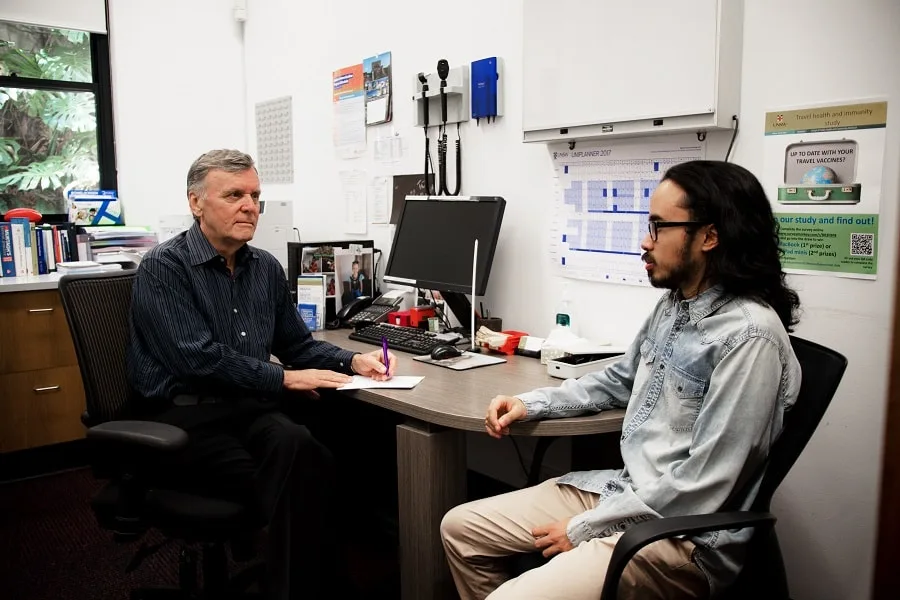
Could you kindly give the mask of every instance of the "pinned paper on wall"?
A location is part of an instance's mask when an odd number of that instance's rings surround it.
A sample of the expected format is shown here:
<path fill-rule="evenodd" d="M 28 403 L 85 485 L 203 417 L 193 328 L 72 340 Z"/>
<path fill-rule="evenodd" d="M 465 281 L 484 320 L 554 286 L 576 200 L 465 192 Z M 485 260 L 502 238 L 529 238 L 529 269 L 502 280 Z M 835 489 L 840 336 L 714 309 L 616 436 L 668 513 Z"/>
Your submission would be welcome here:
<path fill-rule="evenodd" d="M 561 275 L 572 278 L 648 287 L 649 281 L 641 259 L 642 252 L 640 245 L 648 230 L 650 198 L 666 170 L 675 164 L 705 157 L 706 145 L 694 136 L 673 136 L 658 142 L 617 142 L 601 143 L 581 142 L 571 151 L 566 144 L 548 146 L 554 164 L 557 193 L 550 234 L 550 255 Z"/>
<path fill-rule="evenodd" d="M 174 237 L 184 231 L 190 229 L 194 222 L 194 217 L 190 214 L 175 214 L 171 215 L 163 215 L 159 217 L 158 224 L 158 242 L 161 243 Z"/>
<path fill-rule="evenodd" d="M 366 183 L 366 172 L 359 170 L 349 170 L 338 173 L 341 186 L 341 193 L 345 210 L 345 222 L 344 231 L 348 233 L 365 233 L 367 229 L 367 206 Z"/>
<path fill-rule="evenodd" d="M 356 64 L 333 72 L 333 144 L 339 158 L 355 158 L 363 155 L 366 150 L 366 129 L 365 114 L 366 110 L 363 71 L 363 64 Z"/>
<path fill-rule="evenodd" d="M 365 84 L 366 108 L 366 125 L 372 125 L 389 122 L 392 118 L 392 79 L 391 52 L 387 52 L 367 58 L 363 61 L 363 68 Z"/>
<path fill-rule="evenodd" d="M 388 223 L 390 216 L 390 205 L 389 200 L 391 195 L 392 189 L 391 179 L 387 177 L 377 177 L 372 180 L 370 188 L 372 212 L 371 222 L 374 224 L 384 224 Z"/>
<path fill-rule="evenodd" d="M 260 180 L 264 183 L 293 183 L 292 102 L 292 98 L 288 96 L 256 104 L 257 164 Z"/>
<path fill-rule="evenodd" d="M 407 149 L 406 140 L 396 133 L 392 132 L 390 136 L 379 136 L 374 142 L 374 157 L 376 162 L 384 164 L 395 164 L 400 162 Z"/>

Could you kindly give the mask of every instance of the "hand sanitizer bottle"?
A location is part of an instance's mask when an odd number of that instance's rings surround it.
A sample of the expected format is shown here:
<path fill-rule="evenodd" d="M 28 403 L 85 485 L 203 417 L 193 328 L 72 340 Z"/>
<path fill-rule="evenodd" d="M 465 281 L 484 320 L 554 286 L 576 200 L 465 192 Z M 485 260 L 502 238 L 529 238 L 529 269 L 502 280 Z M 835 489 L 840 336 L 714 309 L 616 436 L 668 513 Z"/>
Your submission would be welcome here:
<path fill-rule="evenodd" d="M 572 303 L 570 298 L 569 287 L 568 283 L 564 285 L 562 298 L 557 308 L 555 322 L 557 327 L 562 327 L 573 328 L 572 317 Z"/>

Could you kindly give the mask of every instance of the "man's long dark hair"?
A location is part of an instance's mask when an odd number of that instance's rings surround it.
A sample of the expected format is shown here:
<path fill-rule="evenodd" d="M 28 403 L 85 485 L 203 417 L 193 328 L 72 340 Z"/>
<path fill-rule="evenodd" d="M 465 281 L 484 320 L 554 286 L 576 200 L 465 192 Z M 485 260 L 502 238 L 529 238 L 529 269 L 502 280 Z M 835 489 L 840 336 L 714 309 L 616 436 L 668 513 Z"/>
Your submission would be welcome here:
<path fill-rule="evenodd" d="M 779 245 L 779 227 L 766 194 L 757 178 L 746 169 L 732 163 L 717 161 L 691 161 L 671 167 L 663 177 L 678 185 L 685 193 L 684 205 L 691 213 L 692 220 L 715 225 L 718 235 L 718 246 L 707 254 L 707 278 L 712 283 L 720 285 L 729 293 L 739 296 L 753 297 L 768 304 L 775 310 L 787 331 L 791 331 L 799 319 L 798 313 L 800 304 L 798 294 L 787 285 L 781 263 L 782 250 Z"/>

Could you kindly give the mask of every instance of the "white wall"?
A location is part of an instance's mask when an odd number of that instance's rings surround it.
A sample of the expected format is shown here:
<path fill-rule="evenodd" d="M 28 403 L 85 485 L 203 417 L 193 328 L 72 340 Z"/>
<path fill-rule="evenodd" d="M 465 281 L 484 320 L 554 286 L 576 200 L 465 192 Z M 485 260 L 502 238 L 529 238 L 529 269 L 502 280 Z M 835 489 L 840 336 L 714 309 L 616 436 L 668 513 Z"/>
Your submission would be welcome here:
<path fill-rule="evenodd" d="M 801 276 L 792 278 L 806 309 L 797 333 L 839 350 L 849 358 L 849 367 L 839 392 L 818 431 L 777 494 L 773 506 L 795 597 L 801 600 L 857 599 L 869 597 L 873 565 L 888 366 L 897 240 L 898 165 L 900 161 L 900 75 L 895 64 L 900 52 L 900 4 L 896 0 L 772 2 L 747 1 L 742 96 L 743 131 L 735 150 L 735 160 L 757 173 L 762 169 L 763 112 L 778 107 L 880 96 L 889 101 L 881 204 L 879 274 L 877 282 Z M 822 78 L 811 76 L 811 71 L 824 64 L 834 76 Z"/>
<path fill-rule="evenodd" d="M 227 0 L 210 0 L 135 2 L 127 0 L 109 0 L 110 37 L 116 146 L 119 191 L 128 224 L 157 226 L 159 215 L 188 213 L 185 181 L 188 168 L 197 156 L 212 148 L 227 147 L 245 150 L 243 47 L 239 26 L 233 21 L 231 3 Z"/>
<path fill-rule="evenodd" d="M 546 231 L 553 191 L 551 166 L 545 147 L 521 144 L 522 8 L 517 0 L 485 2 L 463 0 L 449 8 L 412 0 L 318 2 L 250 1 L 246 40 L 248 115 L 256 102 L 285 95 L 294 96 L 295 184 L 266 187 L 266 196 L 296 200 L 296 223 L 305 239 L 342 237 L 342 209 L 335 184 L 339 168 L 364 168 L 370 176 L 420 171 L 423 133 L 410 127 L 414 73 L 432 70 L 440 57 L 454 65 L 497 54 L 505 59 L 505 116 L 492 126 L 464 125 L 464 194 L 502 194 L 508 206 L 487 297 L 492 312 L 503 317 L 505 326 L 545 333 L 561 288 L 546 259 Z M 900 3 L 887 0 L 779 2 L 775 0 L 746 1 L 741 128 L 733 159 L 759 174 L 762 167 L 763 116 L 766 109 L 886 95 L 889 109 L 882 206 L 879 278 L 874 282 L 821 277 L 792 277 L 806 308 L 798 334 L 832 346 L 849 356 L 850 366 L 841 389 L 819 431 L 777 495 L 775 506 L 795 599 L 804 600 L 867 598 L 870 586 L 894 268 L 896 263 L 900 76 L 893 62 L 900 53 Z M 394 68 L 394 124 L 369 130 L 369 139 L 395 131 L 409 141 L 409 153 L 398 170 L 387 169 L 366 158 L 343 162 L 334 159 L 331 143 L 330 71 L 390 49 Z M 574 284 L 583 334 L 626 343 L 659 294 L 654 290 L 579 282 Z M 370 225 L 368 235 L 384 247 L 390 238 L 386 227 Z M 520 481 L 517 466 L 510 466 L 505 478 Z M 720 142 L 710 147 L 710 158 L 718 155 Z M 254 149 L 255 136 L 251 121 L 249 146 Z"/>
<path fill-rule="evenodd" d="M 250 0 L 244 50 L 248 71 L 243 79 L 241 35 L 227 0 L 141 3 L 110 0 L 117 149 L 120 189 L 130 222 L 153 224 L 159 215 L 184 211 L 184 177 L 190 161 L 208 148 L 228 146 L 255 150 L 253 104 L 284 95 L 294 96 L 295 184 L 264 187 L 267 200 L 295 200 L 295 223 L 305 239 L 345 237 L 335 179 L 340 168 L 363 168 L 372 176 L 420 170 L 422 132 L 412 128 L 412 76 L 433 69 L 438 57 L 454 65 L 497 54 L 505 59 L 506 115 L 492 126 L 464 125 L 464 194 L 501 194 L 509 202 L 486 301 L 507 326 L 544 333 L 561 289 L 546 260 L 546 230 L 553 191 L 549 158 L 544 147 L 522 144 L 521 3 L 515 0 L 484 2 L 461 0 L 450 8 L 412 0 L 317 2 Z M 894 269 L 896 265 L 900 78 L 893 59 L 900 54 L 900 4 L 892 0 L 814 1 L 750 0 L 746 2 L 742 96 L 742 131 L 735 148 L 734 160 L 759 173 L 762 167 L 763 112 L 774 108 L 882 95 L 890 101 L 882 205 L 879 280 L 868 282 L 819 277 L 793 277 L 806 309 L 798 334 L 832 346 L 847 355 L 851 364 L 837 398 L 812 442 L 780 490 L 774 505 L 795 599 L 802 600 L 842 600 L 868 597 L 871 578 Z M 368 130 L 371 138 L 396 131 L 408 141 L 408 155 L 396 169 L 376 165 L 370 158 L 342 163 L 332 158 L 330 72 L 384 50 L 391 50 L 395 76 L 394 124 Z M 574 286 L 584 334 L 626 343 L 659 294 L 653 290 L 578 282 Z M 388 227 L 370 225 L 368 234 L 384 249 L 390 240 Z M 507 468 L 506 479 L 521 480 L 516 467 Z"/>

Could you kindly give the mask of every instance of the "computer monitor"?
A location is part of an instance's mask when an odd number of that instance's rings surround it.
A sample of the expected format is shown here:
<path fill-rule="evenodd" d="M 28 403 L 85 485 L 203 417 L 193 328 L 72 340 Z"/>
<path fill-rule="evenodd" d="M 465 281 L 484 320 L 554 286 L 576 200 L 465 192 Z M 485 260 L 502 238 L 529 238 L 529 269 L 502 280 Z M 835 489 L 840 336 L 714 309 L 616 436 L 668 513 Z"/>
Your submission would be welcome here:
<path fill-rule="evenodd" d="M 478 239 L 478 252 L 475 277 L 475 294 L 485 294 L 505 208 L 505 200 L 500 197 L 455 197 L 407 196 L 396 229 L 384 277 L 385 281 L 440 291 L 447 301 L 450 308 L 461 322 L 466 323 L 471 306 L 464 294 L 472 292 L 472 274 L 474 243 Z"/>

